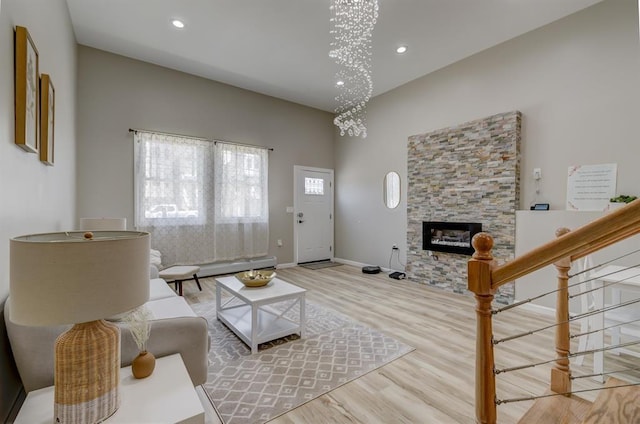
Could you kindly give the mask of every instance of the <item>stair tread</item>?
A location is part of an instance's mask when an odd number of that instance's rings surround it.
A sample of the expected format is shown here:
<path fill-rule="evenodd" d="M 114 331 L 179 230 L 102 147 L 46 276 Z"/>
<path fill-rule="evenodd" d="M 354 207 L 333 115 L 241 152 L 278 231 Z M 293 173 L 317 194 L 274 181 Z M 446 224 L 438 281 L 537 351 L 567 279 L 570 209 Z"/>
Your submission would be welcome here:
<path fill-rule="evenodd" d="M 603 390 L 597 397 L 584 419 L 584 424 L 635 424 L 640 422 L 640 386 L 630 386 L 613 389 Z M 628 384 L 630 383 L 614 378 L 609 378 L 606 383 L 605 387 L 611 387 Z"/>
<path fill-rule="evenodd" d="M 577 423 L 582 423 L 584 418 L 590 409 L 592 404 L 590 401 L 574 396 L 570 397 L 560 396 L 549 397 L 537 399 L 533 405 L 518 422 L 518 424 L 524 424 L 533 423 L 537 424 L 544 423 L 570 424 Z"/>

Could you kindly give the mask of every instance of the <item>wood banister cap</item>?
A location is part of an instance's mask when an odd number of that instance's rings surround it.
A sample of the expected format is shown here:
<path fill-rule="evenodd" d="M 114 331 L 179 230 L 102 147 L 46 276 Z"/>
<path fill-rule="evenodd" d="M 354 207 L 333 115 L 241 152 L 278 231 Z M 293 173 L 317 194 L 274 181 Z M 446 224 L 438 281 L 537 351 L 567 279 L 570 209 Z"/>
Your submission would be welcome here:
<path fill-rule="evenodd" d="M 492 260 L 493 258 L 491 251 L 493 247 L 494 243 L 492 236 L 485 232 L 478 232 L 472 239 L 471 243 L 475 251 L 471 258 L 475 259 L 488 260 Z"/>

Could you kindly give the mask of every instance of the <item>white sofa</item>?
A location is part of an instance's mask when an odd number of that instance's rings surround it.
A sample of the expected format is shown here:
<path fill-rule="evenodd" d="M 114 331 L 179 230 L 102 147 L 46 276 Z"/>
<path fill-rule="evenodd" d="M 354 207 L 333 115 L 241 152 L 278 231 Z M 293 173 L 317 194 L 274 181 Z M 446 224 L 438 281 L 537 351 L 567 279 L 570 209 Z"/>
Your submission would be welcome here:
<path fill-rule="evenodd" d="M 183 298 L 178 296 L 164 280 L 157 278 L 150 278 L 150 298 L 146 305 L 153 317 L 147 349 L 157 357 L 180 353 L 194 386 L 203 384 L 207 378 L 209 339 L 206 320 L 196 315 Z M 67 330 L 71 326 L 39 327 L 25 326 L 14 323 L 10 320 L 11 297 L 6 302 L 4 310 L 7 333 L 17 368 L 26 392 L 53 385 L 54 367 L 54 343 L 59 334 Z M 125 323 L 117 322 L 121 329 L 121 366 L 128 366 L 138 353 L 138 349 Z"/>

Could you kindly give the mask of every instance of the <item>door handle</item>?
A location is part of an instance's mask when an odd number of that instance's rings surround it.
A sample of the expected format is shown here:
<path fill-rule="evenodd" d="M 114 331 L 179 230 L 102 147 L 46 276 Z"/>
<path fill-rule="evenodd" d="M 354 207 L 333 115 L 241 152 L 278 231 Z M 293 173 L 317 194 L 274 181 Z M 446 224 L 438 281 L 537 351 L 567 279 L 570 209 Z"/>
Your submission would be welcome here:
<path fill-rule="evenodd" d="M 298 223 L 302 223 L 305 221 L 303 220 L 298 220 Z"/>

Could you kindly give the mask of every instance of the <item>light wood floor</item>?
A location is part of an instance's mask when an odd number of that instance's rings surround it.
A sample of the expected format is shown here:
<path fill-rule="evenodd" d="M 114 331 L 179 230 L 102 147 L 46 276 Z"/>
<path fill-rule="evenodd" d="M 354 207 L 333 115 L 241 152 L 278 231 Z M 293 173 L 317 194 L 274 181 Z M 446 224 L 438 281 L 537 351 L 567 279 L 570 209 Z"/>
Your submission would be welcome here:
<path fill-rule="evenodd" d="M 326 423 L 372 424 L 377 423 L 474 423 L 475 302 L 472 297 L 450 293 L 406 280 L 393 280 L 386 274 L 366 275 L 357 267 L 343 265 L 319 270 L 309 270 L 298 267 L 277 270 L 278 277 L 307 289 L 307 300 L 333 309 L 415 347 L 414 351 L 393 362 L 305 404 L 274 420 L 273 424 Z M 495 352 L 497 368 L 502 368 L 553 358 L 553 329 L 542 333 L 497 346 Z M 497 377 L 498 399 L 544 394 L 548 387 L 550 364 L 504 374 Z M 512 312 L 501 313 L 494 319 L 494 335 L 498 338 L 551 323 L 553 318 L 519 308 Z M 202 279 L 203 291 L 199 292 L 193 283 L 184 283 L 184 297 L 190 303 L 206 302 L 215 300 L 215 281 L 213 277 Z M 498 406 L 499 423 L 515 423 L 534 402 L 526 401 Z M 591 378 L 574 381 L 574 389 L 602 387 Z M 579 371 L 588 373 L 592 363 L 588 357 Z M 598 392 L 589 392 L 580 396 L 593 400 Z"/>

